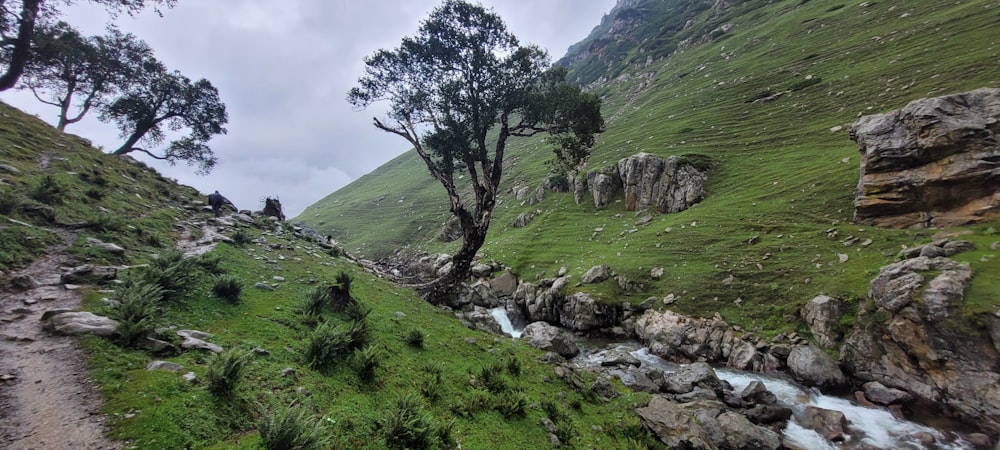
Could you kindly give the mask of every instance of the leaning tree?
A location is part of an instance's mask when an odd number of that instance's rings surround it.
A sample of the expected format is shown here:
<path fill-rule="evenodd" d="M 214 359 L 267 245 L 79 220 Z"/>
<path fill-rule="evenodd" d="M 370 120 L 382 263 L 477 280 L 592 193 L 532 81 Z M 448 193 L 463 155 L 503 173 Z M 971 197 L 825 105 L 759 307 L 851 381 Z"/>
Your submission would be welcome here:
<path fill-rule="evenodd" d="M 126 84 L 121 87 L 121 95 L 101 108 L 99 119 L 105 122 L 114 122 L 125 141 L 113 154 L 122 155 L 134 152 L 144 153 L 155 159 L 162 160 L 172 164 L 182 160 L 189 165 L 196 166 L 199 173 L 209 173 L 218 161 L 207 143 L 215 135 L 227 133 L 224 126 L 228 121 L 228 114 L 216 88 L 206 78 L 194 82 L 177 71 L 170 72 L 157 60 L 150 55 L 148 59 L 133 61 Z M 170 133 L 187 130 L 188 134 L 169 142 L 164 150 L 153 149 L 165 141 Z"/>
<path fill-rule="evenodd" d="M 15 86 L 31 57 L 31 47 L 36 27 L 43 19 L 58 16 L 60 7 L 74 4 L 74 0 L 0 0 L 0 65 L 6 67 L 0 75 L 0 92 Z M 133 15 L 139 13 L 150 3 L 159 12 L 159 6 L 170 7 L 175 6 L 176 0 L 90 0 L 90 3 L 102 5 L 113 16 L 123 12 Z"/>
<path fill-rule="evenodd" d="M 557 161 L 571 168 L 585 159 L 603 125 L 598 97 L 565 82 L 565 69 L 550 68 L 547 54 L 537 46 L 521 45 L 494 11 L 459 0 L 445 0 L 420 26 L 415 36 L 405 38 L 395 50 L 381 50 L 365 59 L 365 73 L 348 95 L 348 100 L 355 108 L 363 108 L 378 102 L 388 102 L 386 117 L 373 119 L 375 128 L 400 136 L 410 143 L 448 195 L 450 210 L 460 221 L 463 238 L 462 247 L 453 257 L 452 270 L 420 288 L 426 299 L 437 302 L 452 295 L 457 284 L 467 277 L 475 255 L 484 243 L 496 203 L 508 140 L 513 137 L 525 137 L 545 133 L 551 137 Z M 455 184 L 468 174 L 469 190 Z M 473 195 L 471 202 L 465 198 L 470 190 Z"/>

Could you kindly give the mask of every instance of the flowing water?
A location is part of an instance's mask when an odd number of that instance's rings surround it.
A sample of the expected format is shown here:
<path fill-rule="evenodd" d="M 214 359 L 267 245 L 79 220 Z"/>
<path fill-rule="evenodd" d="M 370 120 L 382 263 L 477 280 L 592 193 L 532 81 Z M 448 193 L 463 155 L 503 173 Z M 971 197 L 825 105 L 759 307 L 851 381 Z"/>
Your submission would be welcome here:
<path fill-rule="evenodd" d="M 852 449 L 873 447 L 883 449 L 925 449 L 948 450 L 971 449 L 975 447 L 952 433 L 944 432 L 918 423 L 896 419 L 886 408 L 862 406 L 848 399 L 825 395 L 797 384 L 783 375 L 753 373 L 724 368 L 716 368 L 717 375 L 731 384 L 736 392 L 740 392 L 753 381 L 760 381 L 776 396 L 778 403 L 793 410 L 793 418 L 782 432 L 786 443 L 802 449 Z M 846 442 L 830 442 L 814 431 L 803 427 L 797 421 L 808 405 L 842 412 L 848 420 L 850 437 Z M 591 350 L 615 349 L 629 352 L 642 362 L 643 366 L 657 368 L 666 373 L 675 372 L 678 366 L 650 353 L 648 349 L 635 342 L 615 343 L 603 348 L 596 348 Z M 584 366 L 601 364 L 592 357 L 593 353 L 588 350 L 577 357 L 577 362 Z M 920 438 L 926 439 L 933 436 L 934 444 L 924 444 Z"/>
<path fill-rule="evenodd" d="M 505 307 L 502 306 L 490 309 L 491 314 L 500 326 L 502 331 L 506 334 L 516 339 L 521 337 L 524 326 L 515 327 L 506 311 Z"/>

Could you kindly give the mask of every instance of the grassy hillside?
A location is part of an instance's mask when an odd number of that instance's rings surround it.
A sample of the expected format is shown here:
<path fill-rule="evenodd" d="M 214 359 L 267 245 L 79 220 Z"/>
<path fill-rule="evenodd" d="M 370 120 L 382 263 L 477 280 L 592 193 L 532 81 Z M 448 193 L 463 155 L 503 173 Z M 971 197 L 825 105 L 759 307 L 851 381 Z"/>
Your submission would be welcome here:
<path fill-rule="evenodd" d="M 508 191 L 514 185 L 538 186 L 546 173 L 544 162 L 552 156 L 541 141 L 516 141 L 506 175 L 507 194 L 498 209 L 482 255 L 501 261 L 528 279 L 567 266 L 577 277 L 593 265 L 605 263 L 643 285 L 639 292 L 623 293 L 611 284 L 587 287 L 608 301 L 673 293 L 681 299 L 671 307 L 688 314 L 709 315 L 719 311 L 727 320 L 768 334 L 796 326 L 793 319 L 800 305 L 821 292 L 854 301 L 865 297 L 870 278 L 904 246 L 927 242 L 938 233 L 955 233 L 976 243 L 980 251 L 963 256 L 977 272 L 968 312 L 991 311 L 998 302 L 986 294 L 1000 289 L 998 264 L 989 245 L 998 239 L 995 223 L 955 230 L 885 230 L 851 223 L 859 157 L 845 127 L 861 115 L 898 109 L 913 99 L 1000 85 L 1000 6 L 995 2 L 790 0 L 738 2 L 723 11 L 665 2 L 696 15 L 692 26 L 676 36 L 631 35 L 632 44 L 606 48 L 620 53 L 601 56 L 607 60 L 632 62 L 610 81 L 591 85 L 603 97 L 607 128 L 590 157 L 589 169 L 598 169 L 639 151 L 662 155 L 704 155 L 719 164 L 710 179 L 706 201 L 680 214 L 657 215 L 648 226 L 634 225 L 644 213 L 627 212 L 615 205 L 605 210 L 574 204 L 570 195 L 550 193 L 540 205 L 519 204 Z M 323 231 L 332 230 L 348 249 L 369 257 L 381 257 L 407 247 L 447 252 L 455 247 L 433 239 L 448 214 L 440 192 L 414 156 L 407 154 L 306 209 L 299 218 Z M 535 210 L 542 212 L 527 228 L 514 229 L 507 226 L 519 213 Z M 642 20 L 656 24 L 672 19 L 657 15 L 671 8 L 637 8 Z M 667 56 L 650 47 L 661 41 L 676 42 L 678 48 Z M 659 265 L 667 270 L 662 280 L 651 280 L 648 270 Z M 576 76 L 592 68 L 586 59 L 575 63 Z M 635 33 L 660 32 L 667 28 L 640 25 Z M 780 92 L 785 94 L 770 102 L 753 101 Z M 843 244 L 850 235 L 859 238 L 855 244 Z"/>
<path fill-rule="evenodd" d="M 77 137 L 60 133 L 33 117 L 0 103 L 0 268 L 0 283 L 7 284 L 16 271 L 49 252 L 60 251 L 61 238 L 77 236 L 67 251 L 71 265 L 89 263 L 119 265 L 118 281 L 82 288 L 85 309 L 105 315 L 128 311 L 118 338 L 84 338 L 92 376 L 108 401 L 101 411 L 107 415 L 112 437 L 124 441 L 124 448 L 282 448 L 266 430 L 318 429 L 327 442 L 314 448 L 544 448 L 550 445 L 550 434 L 581 448 L 644 448 L 655 445 L 633 411 L 649 395 L 625 392 L 613 399 L 603 398 L 591 389 L 596 376 L 572 371 L 557 373 L 552 365 L 540 362 L 542 352 L 518 341 L 466 329 L 452 314 L 423 302 L 415 293 L 376 278 L 337 254 L 296 236 L 292 227 L 265 220 L 223 228 L 235 240 L 199 257 L 180 259 L 173 246 L 186 234 L 196 239 L 212 213 L 204 210 L 204 198 L 193 189 L 164 179 L 143 165 L 101 153 Z M 309 316 L 299 309 L 315 290 L 343 284 L 345 277 L 362 314 L 334 310 L 328 306 Z M 246 361 L 241 375 L 227 374 L 225 360 L 206 351 L 177 349 L 179 329 L 193 329 L 213 334 L 207 339 Z M 350 336 L 350 346 L 327 345 L 319 348 L 339 349 L 322 358 L 309 350 L 322 327 L 333 326 L 335 336 Z M 160 351 L 146 350 L 127 330 L 145 330 L 174 346 Z M 12 297 L 0 301 L 4 311 L 21 310 L 19 320 L 36 320 L 44 309 L 27 308 Z M 125 255 L 104 254 L 86 242 L 89 236 L 125 246 Z M 152 359 L 182 364 L 182 372 L 144 370 Z M 287 410 L 300 411 L 297 420 L 278 421 Z M 153 285 L 169 288 L 165 293 L 135 287 Z M 180 377 L 188 370 L 198 376 L 195 384 Z M 273 286 L 272 291 L 254 287 L 259 282 Z M 108 299 L 121 302 L 118 309 L 109 306 Z"/>

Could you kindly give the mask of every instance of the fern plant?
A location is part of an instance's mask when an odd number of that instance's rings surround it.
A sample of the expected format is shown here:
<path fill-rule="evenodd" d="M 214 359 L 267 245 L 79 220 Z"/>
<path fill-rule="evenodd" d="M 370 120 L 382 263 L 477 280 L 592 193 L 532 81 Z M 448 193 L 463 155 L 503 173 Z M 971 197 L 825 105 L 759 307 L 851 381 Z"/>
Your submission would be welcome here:
<path fill-rule="evenodd" d="M 209 361 L 206 373 L 207 388 L 213 394 L 222 398 L 231 398 L 234 394 L 244 371 L 249 361 L 249 353 L 245 351 L 234 349 L 230 349 L 214 355 Z"/>
<path fill-rule="evenodd" d="M 286 407 L 280 407 L 264 412 L 258 422 L 258 429 L 264 448 L 268 450 L 287 450 L 294 449 L 303 450 L 324 449 L 328 448 L 328 440 L 321 422 L 313 417 L 312 413 L 302 406 L 295 405 Z"/>

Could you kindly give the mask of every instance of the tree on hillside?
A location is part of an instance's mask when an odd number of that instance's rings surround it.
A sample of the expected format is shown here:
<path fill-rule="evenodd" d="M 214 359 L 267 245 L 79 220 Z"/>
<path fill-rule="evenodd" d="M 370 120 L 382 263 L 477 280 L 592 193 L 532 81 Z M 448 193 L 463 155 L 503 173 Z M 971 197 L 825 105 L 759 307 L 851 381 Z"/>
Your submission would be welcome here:
<path fill-rule="evenodd" d="M 152 50 L 145 42 L 111 27 L 107 36 L 99 37 L 84 37 L 75 29 L 65 22 L 59 22 L 54 25 L 38 27 L 34 36 L 33 55 L 27 65 L 20 83 L 30 89 L 39 101 L 59 108 L 58 130 L 64 131 L 67 125 L 80 121 L 92 108 L 101 104 L 133 75 L 138 63 L 152 57 Z M 70 112 L 75 105 L 76 111 L 72 116 Z"/>
<path fill-rule="evenodd" d="M 7 68 L 0 76 L 0 92 L 14 87 L 31 57 L 31 46 L 35 29 L 40 17 L 54 17 L 58 15 L 60 7 L 72 4 L 74 0 L 0 0 L 0 63 Z M 131 15 L 137 14 L 145 8 L 147 4 L 169 7 L 175 6 L 176 0 L 90 0 L 90 3 L 102 5 L 113 16 L 124 11 Z"/>
<path fill-rule="evenodd" d="M 496 201 L 503 170 L 505 151 L 509 138 L 548 133 L 556 145 L 556 158 L 573 167 L 586 157 L 597 133 L 603 128 L 599 98 L 565 82 L 565 69 L 549 69 L 547 54 L 536 46 L 522 45 L 494 12 L 459 0 L 445 0 L 421 25 L 416 36 L 404 38 L 397 49 L 379 51 L 365 59 L 366 73 L 348 95 L 348 101 L 358 109 L 383 101 L 390 103 L 387 117 L 373 119 L 376 128 L 405 138 L 424 161 L 432 176 L 439 181 L 447 192 L 451 212 L 460 220 L 463 236 L 462 248 L 454 255 L 451 272 L 421 288 L 425 297 L 433 301 L 443 300 L 468 275 L 474 256 L 484 243 Z M 456 184 L 456 172 L 460 181 L 466 173 L 469 177 L 469 191 Z M 470 190 L 474 197 L 470 204 L 463 198 Z"/>
<path fill-rule="evenodd" d="M 209 173 L 214 167 L 217 160 L 207 143 L 213 136 L 227 132 L 224 126 L 228 121 L 228 115 L 216 89 L 209 81 L 202 79 L 194 82 L 177 71 L 170 72 L 158 61 L 150 57 L 134 66 L 120 97 L 101 107 L 100 120 L 115 123 L 125 141 L 113 154 L 120 155 L 136 151 L 144 153 L 154 158 L 174 164 L 178 161 L 184 161 L 189 165 L 198 166 L 198 173 Z M 136 146 L 142 144 L 148 147 L 160 145 L 170 132 L 177 132 L 187 128 L 188 135 L 171 141 L 163 151 Z"/>

